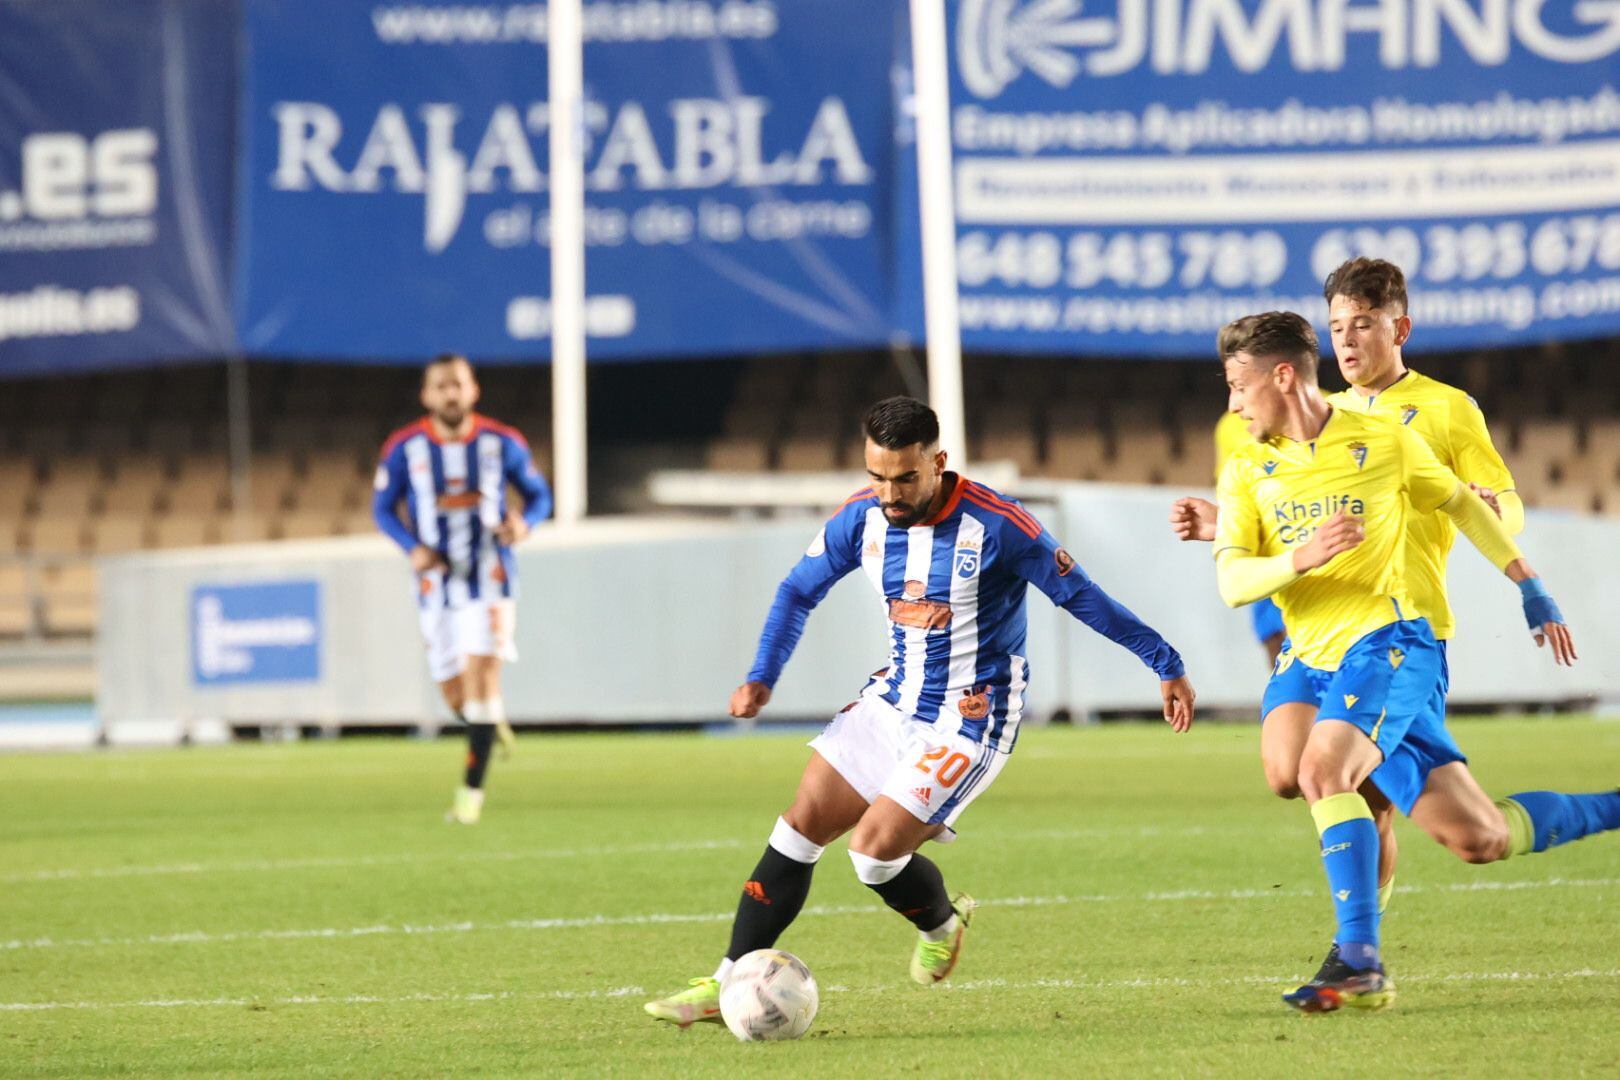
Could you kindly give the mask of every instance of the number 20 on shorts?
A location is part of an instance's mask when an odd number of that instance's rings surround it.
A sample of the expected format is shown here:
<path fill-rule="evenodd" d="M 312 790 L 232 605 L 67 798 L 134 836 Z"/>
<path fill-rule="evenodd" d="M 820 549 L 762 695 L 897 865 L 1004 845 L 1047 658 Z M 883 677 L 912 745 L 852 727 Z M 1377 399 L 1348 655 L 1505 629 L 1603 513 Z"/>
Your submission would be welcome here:
<path fill-rule="evenodd" d="M 942 786 L 951 787 L 962 777 L 971 763 L 968 756 L 960 752 L 952 752 L 949 746 L 942 746 L 929 749 L 913 766 L 920 771 L 933 774 Z"/>

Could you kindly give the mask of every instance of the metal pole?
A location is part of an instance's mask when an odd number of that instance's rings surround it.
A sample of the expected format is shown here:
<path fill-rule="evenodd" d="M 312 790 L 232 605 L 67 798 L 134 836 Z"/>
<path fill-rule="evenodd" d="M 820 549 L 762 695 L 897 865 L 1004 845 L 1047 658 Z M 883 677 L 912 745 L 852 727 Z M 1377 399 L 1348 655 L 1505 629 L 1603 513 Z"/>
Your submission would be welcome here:
<path fill-rule="evenodd" d="M 576 523 L 585 516 L 587 500 L 585 322 L 585 260 L 583 230 L 584 192 L 582 149 L 583 98 L 581 0 L 553 0 L 548 5 L 548 65 L 550 118 L 551 339 L 552 351 L 554 468 L 557 520 L 564 524 Z"/>
<path fill-rule="evenodd" d="M 251 443 L 250 383 L 247 360 L 238 353 L 226 358 L 227 391 L 228 451 L 232 507 L 231 530 L 235 535 L 225 539 L 241 539 L 248 535 L 248 520 L 251 498 L 251 475 L 250 471 Z"/>
<path fill-rule="evenodd" d="M 927 360 L 930 403 L 940 418 L 941 445 L 958 465 L 966 462 L 967 449 L 960 338 L 951 144 L 949 130 L 949 96 L 945 0 L 910 0 L 914 86 Z"/>

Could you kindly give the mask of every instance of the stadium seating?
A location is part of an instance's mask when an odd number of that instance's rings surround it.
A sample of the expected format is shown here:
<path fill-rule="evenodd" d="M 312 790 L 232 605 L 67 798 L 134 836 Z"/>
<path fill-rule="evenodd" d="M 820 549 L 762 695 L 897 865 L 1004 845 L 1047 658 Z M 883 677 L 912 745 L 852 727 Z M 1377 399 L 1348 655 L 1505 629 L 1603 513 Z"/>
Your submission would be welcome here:
<path fill-rule="evenodd" d="M 224 369 L 208 366 L 14 381 L 0 400 L 0 637 L 87 634 L 94 621 L 93 556 L 130 550 L 372 532 L 370 486 L 377 448 L 389 432 L 415 417 L 418 373 L 411 369 L 258 364 L 249 369 L 251 457 L 246 494 L 232 489 Z M 852 353 L 674 364 L 606 365 L 592 373 L 592 431 L 612 452 L 593 455 L 593 480 L 610 497 L 592 501 L 599 508 L 635 508 L 641 485 L 635 471 L 676 459 L 731 472 L 859 470 L 856 422 L 864 404 L 915 385 L 923 370 L 915 357 Z M 971 458 L 1011 462 L 1026 476 L 1209 487 L 1213 473 L 1212 426 L 1225 401 L 1218 373 L 1209 362 L 1165 363 L 1026 357 L 979 357 L 965 363 Z M 1464 388 L 1479 400 L 1528 506 L 1620 514 L 1620 342 L 1416 359 L 1418 368 Z M 517 367 L 481 371 L 486 408 L 528 435 L 542 471 L 550 470 L 549 381 L 544 370 Z"/>

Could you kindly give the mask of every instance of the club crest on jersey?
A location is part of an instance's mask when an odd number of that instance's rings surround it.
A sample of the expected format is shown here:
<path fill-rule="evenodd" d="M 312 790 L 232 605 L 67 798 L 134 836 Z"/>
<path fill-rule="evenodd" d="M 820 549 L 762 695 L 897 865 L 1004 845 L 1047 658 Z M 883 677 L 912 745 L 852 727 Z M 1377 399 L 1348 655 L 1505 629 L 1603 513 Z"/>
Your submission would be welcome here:
<path fill-rule="evenodd" d="M 1269 461 L 1259 467 L 1266 470 L 1266 475 L 1268 476 L 1277 471 L 1277 463 L 1274 461 Z"/>
<path fill-rule="evenodd" d="M 1358 470 L 1364 467 L 1368 454 L 1368 448 L 1366 444 L 1358 441 L 1349 444 L 1347 448 L 1350 454 L 1356 463 Z"/>
<path fill-rule="evenodd" d="M 1407 405 L 1402 412 L 1401 424 L 1405 425 L 1410 425 L 1419 412 L 1419 408 L 1414 405 Z"/>
<path fill-rule="evenodd" d="M 972 577 L 978 572 L 980 560 L 980 553 L 976 545 L 970 547 L 965 545 L 957 548 L 954 557 L 954 571 L 960 578 L 967 579 Z"/>
<path fill-rule="evenodd" d="M 926 586 L 924 582 L 913 579 L 905 582 L 903 588 L 903 595 L 909 599 L 920 599 L 926 595 Z"/>

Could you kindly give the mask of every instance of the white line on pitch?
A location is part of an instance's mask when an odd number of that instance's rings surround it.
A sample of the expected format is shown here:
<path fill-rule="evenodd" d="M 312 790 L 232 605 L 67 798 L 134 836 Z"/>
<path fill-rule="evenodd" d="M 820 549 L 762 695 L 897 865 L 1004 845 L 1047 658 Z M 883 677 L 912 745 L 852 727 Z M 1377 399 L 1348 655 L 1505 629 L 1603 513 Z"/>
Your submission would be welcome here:
<path fill-rule="evenodd" d="M 753 844 L 758 840 L 708 839 L 701 840 L 578 848 L 480 852 L 407 852 L 362 856 L 316 856 L 279 859 L 257 859 L 220 862 L 181 862 L 164 864 L 97 867 L 74 867 L 45 869 L 0 875 L 0 884 L 219 873 L 275 872 L 304 869 L 326 869 L 437 862 L 504 862 L 735 849 Z M 1159 836 L 1203 836 L 1212 831 L 1206 826 L 1161 827 L 1160 826 L 1022 831 L 1005 835 L 990 831 L 972 834 L 986 839 L 1061 840 L 1153 838 Z M 1231 835 L 1232 830 L 1222 829 L 1222 836 Z"/>
<path fill-rule="evenodd" d="M 0 941 L 0 950 L 118 947 L 179 944 L 212 944 L 267 940 L 336 939 L 399 935 L 425 935 L 487 931 L 582 929 L 600 927 L 719 922 L 733 918 L 733 911 L 696 913 L 664 913 L 537 918 L 485 923 L 467 921 L 433 924 L 380 924 L 352 927 L 303 928 L 213 932 L 199 930 L 125 938 L 57 939 L 46 937 Z M 1243 900 L 1319 897 L 1320 889 L 1276 889 L 1156 891 L 1127 895 L 1086 894 L 989 898 L 980 902 L 986 906 L 1040 907 L 1082 904 Z M 1446 885 L 1400 887 L 1397 891 L 1407 894 L 1512 891 L 1531 889 L 1576 888 L 1604 888 L 1620 886 L 1620 878 L 1586 879 L 1553 878 L 1529 881 L 1455 883 Z M 801 914 L 808 916 L 836 916 L 886 911 L 879 905 L 808 906 Z"/>
<path fill-rule="evenodd" d="M 214 873 L 279 871 L 312 868 L 342 868 L 440 861 L 479 861 L 516 862 L 534 859 L 567 858 L 735 849 L 744 843 L 737 840 L 695 840 L 691 841 L 609 846 L 575 849 L 539 849 L 519 851 L 421 853 L 413 852 L 366 856 L 309 857 L 272 860 L 243 860 L 219 863 L 190 862 L 155 865 L 49 869 L 0 876 L 0 883 L 15 884 L 27 882 Z"/>
<path fill-rule="evenodd" d="M 451 994 L 422 993 L 396 996 L 362 995 L 299 995 L 277 998 L 148 999 L 128 1001 L 18 1002 L 0 1003 L 0 1012 L 36 1012 L 64 1010 L 159 1009 L 234 1007 L 264 1007 L 439 1003 L 481 1003 L 507 1001 L 616 999 L 643 995 L 648 991 L 636 985 L 601 989 Z M 971 993 L 986 990 L 1056 990 L 1099 991 L 1265 985 L 1285 986 L 1305 977 L 1297 973 L 1196 979 L 1180 977 L 1145 977 L 1125 979 L 1045 979 L 1027 980 L 981 979 L 941 985 L 933 993 Z M 1507 971 L 1434 973 L 1401 973 L 1402 983 L 1533 982 L 1620 978 L 1620 969 L 1586 969 L 1546 972 Z M 830 985 L 823 988 L 826 992 L 844 994 L 891 994 L 902 988 L 902 983 L 857 987 Z"/>

